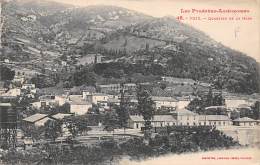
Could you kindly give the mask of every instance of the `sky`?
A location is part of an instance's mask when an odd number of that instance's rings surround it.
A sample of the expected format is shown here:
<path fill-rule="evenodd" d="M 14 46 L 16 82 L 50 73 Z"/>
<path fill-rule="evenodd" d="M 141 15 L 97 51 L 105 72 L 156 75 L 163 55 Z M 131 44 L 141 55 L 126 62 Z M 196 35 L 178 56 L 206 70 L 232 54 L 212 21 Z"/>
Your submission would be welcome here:
<path fill-rule="evenodd" d="M 200 30 L 204 32 L 217 41 L 236 50 L 238 50 L 254 58 L 260 62 L 260 0 L 51 0 L 54 1 L 75 5 L 78 6 L 101 5 L 111 5 L 123 7 L 129 9 L 138 11 L 143 13 L 149 15 L 156 17 L 171 16 L 182 16 L 187 19 L 183 20 L 183 22 L 191 25 Z M 185 10 L 200 9 L 224 9 L 247 10 L 250 12 L 246 13 L 239 13 L 234 14 L 228 13 L 212 14 L 202 13 L 198 14 L 190 13 L 182 13 L 181 9 Z M 238 17 L 241 19 L 239 20 L 217 20 L 213 21 L 207 19 L 210 17 L 233 17 L 234 19 Z M 191 17 L 195 17 L 206 18 L 205 20 L 191 20 L 190 16 Z M 242 20 L 241 21 L 242 17 L 251 17 L 251 20 Z"/>

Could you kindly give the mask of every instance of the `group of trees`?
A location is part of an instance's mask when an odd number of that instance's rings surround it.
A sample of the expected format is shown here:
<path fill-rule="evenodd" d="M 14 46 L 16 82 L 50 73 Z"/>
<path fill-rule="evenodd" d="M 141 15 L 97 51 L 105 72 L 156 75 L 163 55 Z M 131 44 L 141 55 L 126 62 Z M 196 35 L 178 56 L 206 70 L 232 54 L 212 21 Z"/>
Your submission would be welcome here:
<path fill-rule="evenodd" d="M 119 143 L 119 142 L 112 140 L 103 141 L 94 145 L 83 145 L 70 147 L 62 146 L 50 145 L 48 144 L 35 151 L 27 151 L 27 154 L 21 154 L 19 150 L 18 151 L 14 150 L 4 154 L 2 159 L 4 163 L 11 164 L 27 163 L 31 164 L 35 163 L 42 164 L 84 164 L 88 165 L 97 164 L 103 164 L 106 162 L 112 163 L 117 160 L 126 155 L 132 159 L 136 159 L 138 160 L 151 157 L 163 155 L 171 153 L 180 153 L 212 150 L 217 148 L 220 149 L 225 149 L 230 148 L 234 146 L 238 146 L 239 144 L 231 138 L 225 135 L 219 131 L 215 129 L 207 129 L 196 128 L 184 131 L 178 131 L 173 133 L 168 136 L 159 134 L 154 137 L 148 144 L 145 143 L 143 138 L 131 138 L 125 141 Z M 34 157 L 30 156 L 34 154 Z"/>
<path fill-rule="evenodd" d="M 219 94 L 213 94 L 212 90 L 210 89 L 208 93 L 200 96 L 191 101 L 187 108 L 188 109 L 195 112 L 199 114 L 206 114 L 207 112 L 205 110 L 206 107 L 215 106 L 221 106 L 225 105 L 225 101 L 221 93 Z M 218 112 L 215 113 L 221 114 L 222 112 L 220 111 Z"/>
<path fill-rule="evenodd" d="M 0 68 L 0 81 L 8 81 L 13 80 L 13 79 L 15 75 L 15 71 L 12 70 L 8 67 L 1 65 Z"/>

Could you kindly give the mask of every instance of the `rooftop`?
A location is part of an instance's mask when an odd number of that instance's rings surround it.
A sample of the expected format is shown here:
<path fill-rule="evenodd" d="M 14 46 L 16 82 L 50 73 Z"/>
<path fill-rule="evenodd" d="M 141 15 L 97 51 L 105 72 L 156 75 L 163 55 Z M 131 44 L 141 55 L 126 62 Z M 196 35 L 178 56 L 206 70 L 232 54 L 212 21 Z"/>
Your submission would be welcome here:
<path fill-rule="evenodd" d="M 8 107 L 13 106 L 9 103 L 0 103 L 0 106 L 3 107 Z"/>
<path fill-rule="evenodd" d="M 246 117 L 242 117 L 244 118 L 239 118 L 232 121 L 241 122 L 255 122 L 256 120 Z"/>
<path fill-rule="evenodd" d="M 23 119 L 23 121 L 25 121 L 29 122 L 34 123 L 48 116 L 47 114 L 42 114 L 36 113 L 38 114 L 35 114 L 26 118 Z"/>
<path fill-rule="evenodd" d="M 152 99 L 154 101 L 164 101 L 177 102 L 177 100 L 175 98 L 171 97 L 165 97 L 153 96 Z"/>
<path fill-rule="evenodd" d="M 176 121 L 176 119 L 171 115 L 154 115 L 153 119 L 152 120 L 153 122 L 158 121 L 170 121 L 168 122 L 172 121 Z M 130 118 L 132 121 L 137 121 L 144 122 L 143 116 L 137 115 L 131 115 Z"/>
<path fill-rule="evenodd" d="M 174 112 L 172 113 L 177 113 L 177 115 L 194 115 L 192 116 L 197 115 L 199 115 L 195 113 L 186 109 L 178 109 Z"/>
<path fill-rule="evenodd" d="M 206 110 L 211 109 L 215 109 L 220 108 L 225 109 L 227 107 L 223 106 L 208 106 L 210 107 L 205 107 Z"/>
<path fill-rule="evenodd" d="M 60 120 L 66 118 L 64 117 L 72 116 L 72 114 L 69 114 L 59 113 L 57 114 L 52 116 L 52 118 Z"/>
<path fill-rule="evenodd" d="M 207 120 L 218 121 L 224 121 L 231 120 L 228 116 L 222 115 L 199 115 L 199 120 L 203 121 Z"/>

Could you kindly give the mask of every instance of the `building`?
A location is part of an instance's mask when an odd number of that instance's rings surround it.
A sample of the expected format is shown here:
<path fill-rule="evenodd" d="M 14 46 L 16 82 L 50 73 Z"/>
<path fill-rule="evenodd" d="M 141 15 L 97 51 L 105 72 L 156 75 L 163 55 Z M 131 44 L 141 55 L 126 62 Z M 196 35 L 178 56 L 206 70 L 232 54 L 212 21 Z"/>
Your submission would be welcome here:
<path fill-rule="evenodd" d="M 163 97 L 153 96 L 152 99 L 154 102 L 157 110 L 163 109 L 174 110 L 176 109 L 177 103 L 178 102 L 175 98 L 171 97 Z"/>
<path fill-rule="evenodd" d="M 258 125 L 258 121 L 247 117 L 242 117 L 244 118 L 240 118 L 233 120 L 233 124 L 237 126 L 254 126 Z"/>
<path fill-rule="evenodd" d="M 35 85 L 36 84 L 23 84 L 22 87 L 22 89 L 27 89 L 31 90 L 36 88 Z"/>
<path fill-rule="evenodd" d="M 5 92 L 7 93 L 3 93 L 0 95 L 4 96 L 7 96 L 16 97 L 21 95 L 21 89 L 17 88 L 12 88 L 14 89 L 11 89 L 7 91 Z"/>
<path fill-rule="evenodd" d="M 56 114 L 50 117 L 53 119 L 59 121 L 61 121 L 67 117 L 73 116 L 73 114 L 57 113 L 59 114 Z M 71 135 L 71 134 L 66 124 L 66 123 L 63 122 L 62 127 L 62 136 L 67 136 Z"/>
<path fill-rule="evenodd" d="M 57 100 L 56 97 L 57 96 L 51 95 L 43 95 L 45 96 L 41 96 L 40 99 L 39 97 L 40 101 L 34 102 L 33 101 L 32 106 L 38 109 L 40 108 L 51 107 L 56 107 L 60 105 L 62 105 L 66 102 L 65 101 L 61 101 L 58 99 L 60 97 L 57 97 Z"/>
<path fill-rule="evenodd" d="M 162 77 L 162 81 L 164 81 L 171 84 L 180 85 L 192 85 L 196 84 L 196 81 L 195 81 L 191 79 L 180 78 L 172 77 Z"/>
<path fill-rule="evenodd" d="M 245 105 L 250 106 L 254 104 L 247 99 L 236 97 L 228 97 L 230 98 L 225 98 L 225 104 L 227 108 L 227 109 L 231 109 L 233 110 L 239 108 L 240 105 Z"/>
<path fill-rule="evenodd" d="M 174 118 L 177 119 L 177 125 L 181 126 L 185 125 L 183 126 L 194 126 L 198 125 L 199 121 L 199 115 L 186 109 L 177 109 L 173 114 Z"/>
<path fill-rule="evenodd" d="M 41 127 L 45 125 L 45 122 L 46 124 L 49 120 L 53 120 L 50 118 L 49 118 L 47 114 L 42 114 L 36 113 L 38 114 L 35 114 L 26 118 L 25 117 L 22 121 L 23 126 L 27 126 L 31 127 L 29 126 Z"/>
<path fill-rule="evenodd" d="M 122 88 L 120 84 L 108 84 L 106 85 L 98 85 L 98 87 L 101 93 L 103 93 L 114 92 L 119 93 Z M 123 84 L 123 90 L 126 91 L 136 91 L 137 85 L 133 83 L 125 83 L 127 84 Z"/>
<path fill-rule="evenodd" d="M 72 114 L 58 113 L 56 114 L 51 116 L 51 118 L 55 119 L 56 120 L 62 120 L 67 117 L 73 116 L 73 114 Z"/>
<path fill-rule="evenodd" d="M 87 55 L 79 59 L 77 64 L 80 65 L 95 64 L 103 62 L 102 61 L 102 57 L 104 57 L 100 54 L 87 54 Z"/>
<path fill-rule="evenodd" d="M 82 98 L 82 95 L 71 95 L 70 97 L 69 95 L 69 99 L 68 103 L 70 104 L 70 113 L 74 113 L 76 115 L 83 115 L 87 113 L 88 113 L 89 109 L 92 108 L 92 103 L 87 101 Z"/>
<path fill-rule="evenodd" d="M 97 104 L 100 102 L 107 102 L 109 98 L 109 95 L 102 93 L 87 93 L 83 95 L 83 99 L 84 99 L 88 102 L 90 103 Z"/>
<path fill-rule="evenodd" d="M 190 97 L 186 98 L 188 97 L 177 97 L 178 102 L 177 100 L 176 110 L 177 109 L 184 109 L 188 106 L 191 101 L 191 98 Z"/>
<path fill-rule="evenodd" d="M 171 126 L 176 125 L 177 122 L 175 118 L 171 115 L 154 115 L 153 119 L 151 121 L 151 125 L 154 127 L 160 127 Z M 145 126 L 144 125 L 145 122 L 142 116 L 138 115 L 134 115 L 130 116 L 128 123 L 128 126 L 133 129 L 140 129 Z"/>
<path fill-rule="evenodd" d="M 232 125 L 232 121 L 231 120 L 228 116 L 224 115 L 199 115 L 199 125 L 208 126 L 228 126 Z"/>

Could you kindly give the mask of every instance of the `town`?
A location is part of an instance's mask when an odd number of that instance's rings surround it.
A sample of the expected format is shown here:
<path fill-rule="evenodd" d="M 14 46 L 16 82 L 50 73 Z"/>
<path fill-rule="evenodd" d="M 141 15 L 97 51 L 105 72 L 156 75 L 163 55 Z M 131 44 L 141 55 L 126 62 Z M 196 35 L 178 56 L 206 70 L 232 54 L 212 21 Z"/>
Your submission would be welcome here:
<path fill-rule="evenodd" d="M 179 154 L 192 152 L 210 151 L 221 149 L 232 149 L 256 146 L 260 145 L 260 109 L 259 64 L 254 59 L 227 47 L 215 41 L 202 32 L 182 23 L 171 17 L 156 18 L 124 8 L 112 6 L 100 6 L 78 7 L 51 2 L 31 2 L 9 1 L 1 2 L 0 51 L 0 164 L 91 164 L 116 164 L 124 158 L 137 161 L 169 154 Z M 186 13 L 192 11 L 182 10 Z"/>
<path fill-rule="evenodd" d="M 259 94 L 247 95 L 234 94 L 212 88 L 211 84 L 203 83 L 190 79 L 170 77 L 161 77 L 161 79 L 153 82 L 131 83 L 103 84 L 97 84 L 94 86 L 84 86 L 49 90 L 49 88 L 38 89 L 35 84 L 29 82 L 31 74 L 26 73 L 21 70 L 13 71 L 14 75 L 12 81 L 2 81 L 1 92 L 0 114 L 1 124 L 1 148 L 6 149 L 12 147 L 27 151 L 31 150 L 45 144 L 66 145 L 70 144 L 79 145 L 94 145 L 108 140 L 125 141 L 137 138 L 155 138 L 159 135 L 166 135 L 170 137 L 174 132 L 184 129 L 186 131 L 197 129 L 201 130 L 213 128 L 222 132 L 236 141 L 243 145 L 254 145 L 260 142 L 257 133 L 260 125 L 259 114 L 260 98 Z M 88 65 L 94 65 L 103 62 L 95 60 Z M 5 59 L 2 63 L 7 66 L 10 66 L 10 62 Z M 150 130 L 147 135 L 147 128 Z"/>

